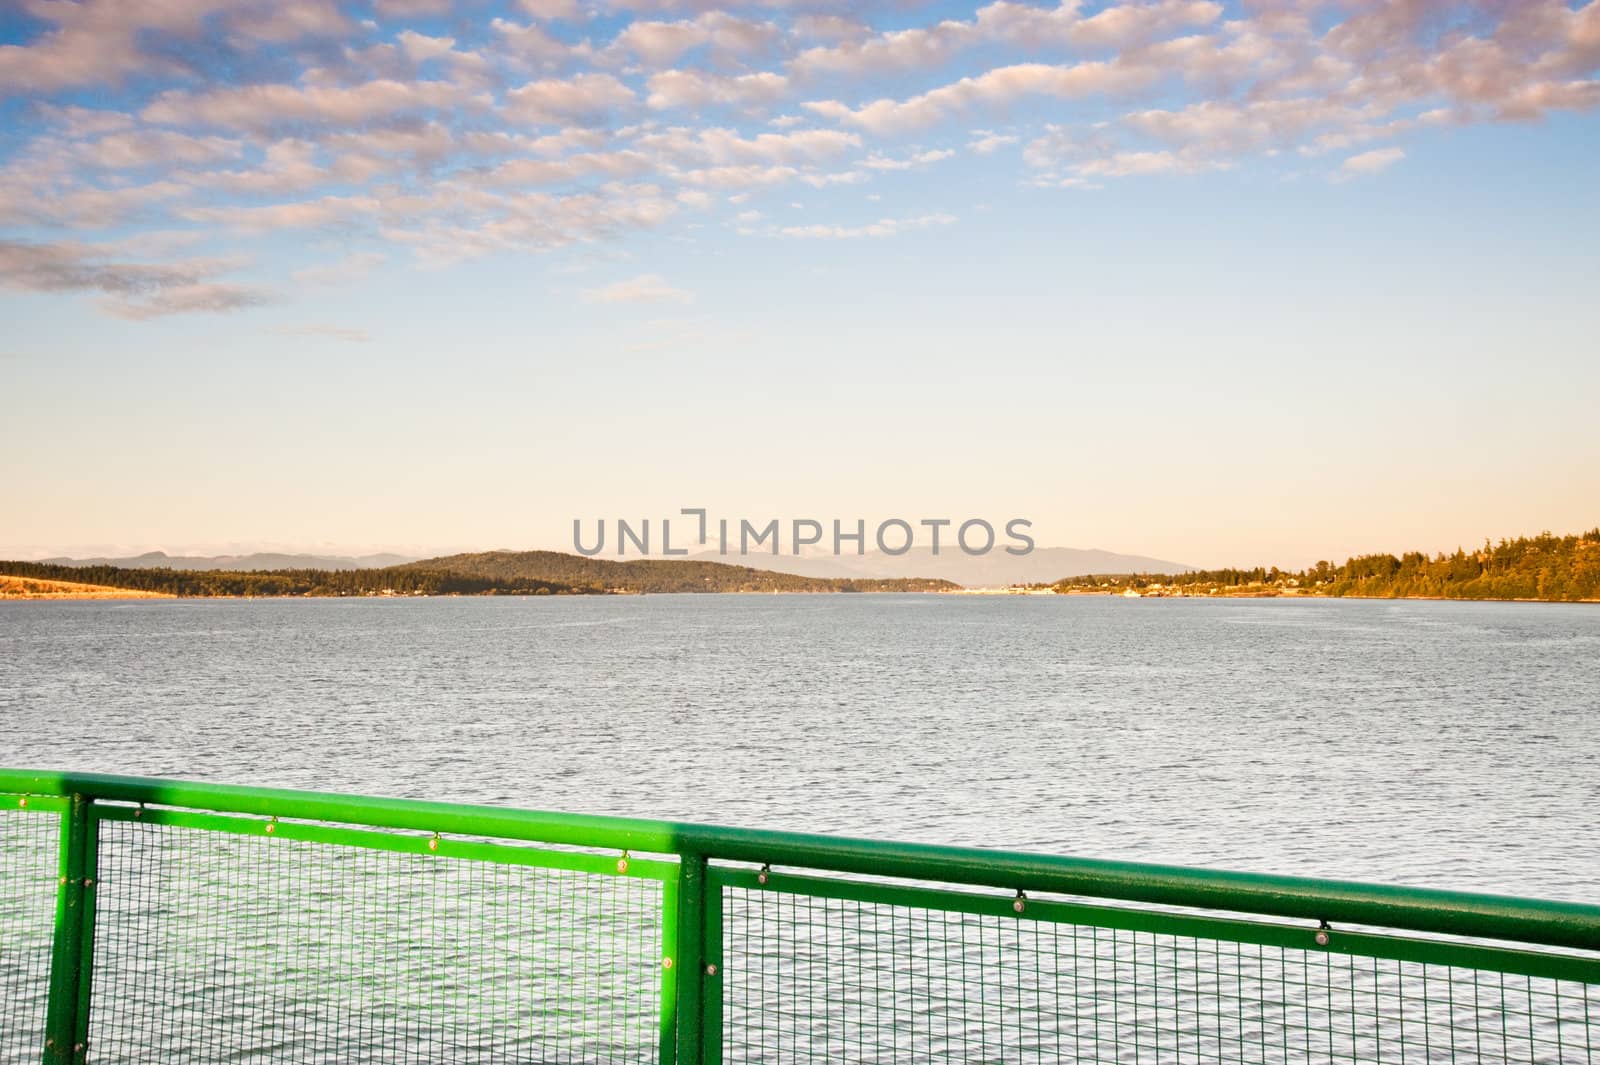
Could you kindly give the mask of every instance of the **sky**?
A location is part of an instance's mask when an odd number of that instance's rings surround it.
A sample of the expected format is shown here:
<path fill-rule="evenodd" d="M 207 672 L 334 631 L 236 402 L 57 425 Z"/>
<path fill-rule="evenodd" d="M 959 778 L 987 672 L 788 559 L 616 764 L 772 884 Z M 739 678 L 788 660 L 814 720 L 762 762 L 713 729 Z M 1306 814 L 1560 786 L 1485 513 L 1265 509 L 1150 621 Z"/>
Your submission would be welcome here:
<path fill-rule="evenodd" d="M 731 518 L 1029 518 L 1039 546 L 1097 547 L 1202 565 L 1304 564 L 1372 550 L 1448 550 L 1506 536 L 1600 526 L 1600 1 L 1376 2 L 1145 0 L 1106 3 L 847 4 L 825 0 L 371 0 L 19 0 L 0 9 L 0 557 L 135 551 L 570 549 L 573 519 L 660 518 L 694 506 Z"/>

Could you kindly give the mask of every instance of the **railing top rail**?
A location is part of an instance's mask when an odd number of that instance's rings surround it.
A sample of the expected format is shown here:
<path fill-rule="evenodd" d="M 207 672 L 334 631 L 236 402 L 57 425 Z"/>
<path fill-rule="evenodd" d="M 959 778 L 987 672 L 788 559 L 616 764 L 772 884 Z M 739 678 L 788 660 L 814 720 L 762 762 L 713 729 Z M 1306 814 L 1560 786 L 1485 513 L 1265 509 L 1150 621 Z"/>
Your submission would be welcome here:
<path fill-rule="evenodd" d="M 1056 892 L 1105 899 L 1374 926 L 1600 951 L 1600 905 L 1419 888 L 923 844 L 426 801 L 86 773 L 0 768 L 0 792 L 46 795 L 81 795 L 98 800 L 173 806 L 237 814 L 286 817 L 570 845 L 604 847 L 1040 892 Z"/>

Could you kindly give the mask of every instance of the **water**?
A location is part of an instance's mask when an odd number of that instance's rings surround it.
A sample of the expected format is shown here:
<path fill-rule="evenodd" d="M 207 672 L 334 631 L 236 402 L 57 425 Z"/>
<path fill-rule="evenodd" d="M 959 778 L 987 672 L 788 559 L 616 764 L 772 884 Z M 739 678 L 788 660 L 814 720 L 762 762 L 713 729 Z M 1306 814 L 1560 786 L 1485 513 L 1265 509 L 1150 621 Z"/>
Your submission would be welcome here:
<path fill-rule="evenodd" d="M 391 600 L 0 603 L 0 764 L 173 776 L 1026 849 L 1089 856 L 1436 886 L 1593 901 L 1600 883 L 1600 608 L 1530 604 L 835 595 Z"/>

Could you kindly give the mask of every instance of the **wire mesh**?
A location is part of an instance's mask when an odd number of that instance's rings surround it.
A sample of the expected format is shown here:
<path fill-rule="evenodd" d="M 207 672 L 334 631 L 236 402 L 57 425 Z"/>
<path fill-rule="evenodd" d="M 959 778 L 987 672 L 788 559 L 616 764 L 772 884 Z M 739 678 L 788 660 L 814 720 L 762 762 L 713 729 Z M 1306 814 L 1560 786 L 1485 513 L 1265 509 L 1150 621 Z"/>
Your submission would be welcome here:
<path fill-rule="evenodd" d="M 654 1062 L 658 1052 L 662 885 L 656 881 L 106 820 L 99 827 L 99 874 L 89 1055 L 94 1063 L 257 1061 L 279 1063 Z"/>
<path fill-rule="evenodd" d="M 1138 1063 L 1381 1063 L 1504 1062 L 1590 1065 L 1600 1059 L 1600 987 L 1492 972 L 1157 934 L 723 887 L 723 1061 L 767 1065 L 797 1062 Z"/>
<path fill-rule="evenodd" d="M 58 885 L 60 815 L 18 810 L 0 811 L 0 1065 L 37 1065 L 44 1046 L 55 903 Z"/>

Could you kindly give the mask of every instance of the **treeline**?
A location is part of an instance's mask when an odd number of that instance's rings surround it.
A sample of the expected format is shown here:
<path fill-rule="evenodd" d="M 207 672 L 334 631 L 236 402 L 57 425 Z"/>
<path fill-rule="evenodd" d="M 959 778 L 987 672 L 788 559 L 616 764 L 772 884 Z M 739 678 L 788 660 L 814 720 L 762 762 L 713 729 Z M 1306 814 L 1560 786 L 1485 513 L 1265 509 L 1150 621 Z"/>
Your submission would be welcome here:
<path fill-rule="evenodd" d="M 619 561 L 547 551 L 514 552 L 499 551 L 456 555 L 418 561 L 398 568 L 433 568 L 499 581 L 537 579 L 555 582 L 578 589 L 651 593 L 718 592 L 914 592 L 950 590 L 960 586 L 948 580 L 920 579 L 845 579 L 809 577 L 701 560 L 647 560 Z"/>
<path fill-rule="evenodd" d="M 11 561 L 0 562 L 0 575 L 65 581 L 188 597 L 445 595 L 511 595 L 706 592 L 874 592 L 950 590 L 959 586 L 944 580 L 821 579 L 700 561 L 645 560 L 618 562 L 552 552 L 493 552 L 444 557 L 389 567 L 353 570 L 291 569 L 260 571 L 175 570 L 163 567 L 138 568 Z"/>
<path fill-rule="evenodd" d="M 531 594 L 581 594 L 588 591 L 549 581 L 529 578 L 497 580 L 427 567 L 393 567 L 359 570 L 298 569 L 265 571 L 210 571 L 157 568 L 128 568 L 105 565 L 77 566 L 15 561 L 0 562 L 0 574 L 46 580 L 66 581 L 189 597 L 440 595 Z"/>
<path fill-rule="evenodd" d="M 1339 565 L 1323 560 L 1300 572 L 1272 568 L 1201 570 L 1178 575 L 1090 575 L 1065 578 L 1052 586 L 1059 592 L 1176 589 L 1193 594 L 1233 594 L 1258 589 L 1266 592 L 1387 598 L 1420 597 L 1463 599 L 1570 601 L 1600 600 L 1600 527 L 1578 535 L 1556 536 L 1549 533 L 1485 544 L 1483 549 L 1430 556 L 1421 552 L 1356 556 Z"/>

